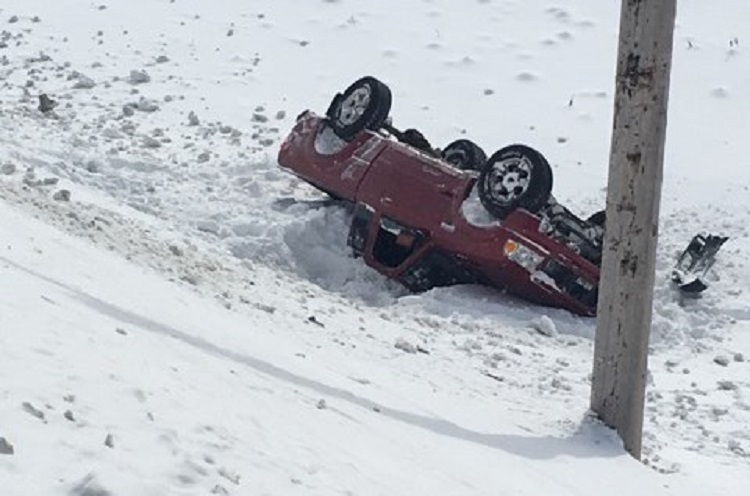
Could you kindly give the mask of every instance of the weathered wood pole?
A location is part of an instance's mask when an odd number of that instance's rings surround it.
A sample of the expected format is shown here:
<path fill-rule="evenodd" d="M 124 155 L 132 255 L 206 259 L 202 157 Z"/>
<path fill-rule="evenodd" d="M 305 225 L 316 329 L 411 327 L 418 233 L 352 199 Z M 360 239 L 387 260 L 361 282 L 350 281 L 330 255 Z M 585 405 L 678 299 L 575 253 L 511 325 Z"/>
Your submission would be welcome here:
<path fill-rule="evenodd" d="M 610 156 L 606 218 L 606 231 L 600 285 L 591 395 L 591 409 L 608 425 L 616 429 L 623 441 L 625 449 L 635 458 L 640 459 L 646 384 L 648 347 L 651 325 L 659 210 L 661 191 L 676 0 L 622 0 L 616 82 L 613 131 Z"/>

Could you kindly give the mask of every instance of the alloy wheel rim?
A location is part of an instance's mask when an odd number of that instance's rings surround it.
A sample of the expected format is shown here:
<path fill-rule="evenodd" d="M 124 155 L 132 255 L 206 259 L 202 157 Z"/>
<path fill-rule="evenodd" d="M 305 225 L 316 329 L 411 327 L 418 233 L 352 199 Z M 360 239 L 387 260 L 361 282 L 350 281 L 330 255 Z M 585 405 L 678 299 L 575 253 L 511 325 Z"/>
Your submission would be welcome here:
<path fill-rule="evenodd" d="M 358 121 L 363 115 L 369 106 L 371 99 L 371 91 L 369 85 L 363 85 L 355 90 L 342 101 L 339 109 L 338 118 L 339 122 L 346 126 L 351 125 Z"/>
<path fill-rule="evenodd" d="M 525 194 L 529 187 L 531 177 L 532 165 L 526 157 L 512 157 L 494 163 L 488 177 L 488 185 L 492 197 L 503 204 L 510 204 L 517 200 Z"/>

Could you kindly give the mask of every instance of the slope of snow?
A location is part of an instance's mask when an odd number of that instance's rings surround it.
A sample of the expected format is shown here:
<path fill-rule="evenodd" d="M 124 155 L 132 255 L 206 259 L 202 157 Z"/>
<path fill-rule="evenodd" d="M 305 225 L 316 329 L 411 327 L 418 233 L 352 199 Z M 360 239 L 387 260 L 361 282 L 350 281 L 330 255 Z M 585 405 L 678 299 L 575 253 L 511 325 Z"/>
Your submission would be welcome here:
<path fill-rule="evenodd" d="M 242 494 L 264 492 L 271 494 L 495 494 L 499 488 L 510 494 L 631 494 L 636 479 L 641 492 L 652 494 L 684 494 L 684 485 L 707 484 L 684 476 L 667 479 L 626 456 L 612 433 L 588 419 L 571 418 L 554 399 L 547 402 L 556 414 L 540 411 L 539 397 L 520 415 L 529 391 L 515 386 L 500 394 L 495 383 L 473 373 L 470 359 L 453 356 L 437 347 L 434 354 L 406 355 L 397 324 L 357 322 L 357 312 L 308 321 L 292 301 L 274 311 L 228 312 L 224 306 L 79 240 L 72 239 L 4 205 L 0 207 L 0 228 L 4 235 L 0 267 L 3 281 L 0 308 L 2 330 L 2 436 L 14 452 L 0 458 L 5 494 Z M 547 358 L 568 351 L 566 344 L 546 343 Z M 552 386 L 538 383 L 533 394 L 556 395 L 554 380 Z M 586 398 L 568 399 L 581 417 Z M 274 281 L 254 273 L 257 287 L 270 287 Z M 731 489 L 732 469 L 728 481 L 711 482 L 712 488 Z M 537 340 L 527 334 L 518 344 L 534 348 Z M 400 350 L 381 341 L 387 336 L 403 346 Z"/>
<path fill-rule="evenodd" d="M 613 493 L 632 491 L 635 479 L 644 493 L 739 494 L 750 480 L 750 408 L 747 375 L 750 352 L 749 169 L 741 166 L 750 100 L 743 95 L 750 73 L 742 31 L 750 20 L 748 2 L 727 0 L 718 14 L 711 3 L 681 0 L 676 32 L 644 453 L 648 469 L 625 458 L 611 436 L 586 418 L 594 322 L 559 311 L 535 307 L 482 287 L 456 287 L 411 296 L 352 258 L 345 244 L 349 213 L 340 207 L 310 208 L 287 199 L 319 199 L 322 195 L 277 169 L 278 144 L 301 109 L 325 110 L 331 95 L 365 73 L 386 80 L 394 94 L 393 120 L 402 127 L 417 126 L 438 146 L 463 134 L 491 151 L 513 141 L 538 147 L 554 165 L 556 197 L 581 214 L 597 209 L 604 201 L 619 2 L 581 1 L 534 2 L 481 0 L 453 5 L 446 1 L 257 1 L 133 0 L 125 2 L 6 0 L 0 8 L 0 180 L 1 218 L 0 338 L 9 358 L 2 363 L 0 435 L 14 445 L 14 455 L 0 455 L 0 473 L 13 494 L 97 494 L 96 486 L 114 494 L 228 493 L 373 494 L 591 494 L 603 486 Z M 682 301 L 667 285 L 673 258 L 695 232 L 706 229 L 731 236 L 719 259 L 710 291 L 701 300 Z M 40 92 L 59 102 L 54 111 L 43 115 L 37 108 Z M 59 233 L 27 218 L 28 214 L 56 227 Z"/>

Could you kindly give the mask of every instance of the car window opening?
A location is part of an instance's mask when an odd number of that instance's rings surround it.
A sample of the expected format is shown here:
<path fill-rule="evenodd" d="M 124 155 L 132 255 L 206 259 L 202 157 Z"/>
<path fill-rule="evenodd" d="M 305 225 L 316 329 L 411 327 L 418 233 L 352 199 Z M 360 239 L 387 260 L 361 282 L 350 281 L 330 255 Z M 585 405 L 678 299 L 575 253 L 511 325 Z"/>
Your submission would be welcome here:
<path fill-rule="evenodd" d="M 377 262 L 388 268 L 395 268 L 403 264 L 416 250 L 422 243 L 423 237 L 420 233 L 404 228 L 396 230 L 393 226 L 383 227 L 382 225 L 378 232 L 373 248 L 373 256 Z"/>

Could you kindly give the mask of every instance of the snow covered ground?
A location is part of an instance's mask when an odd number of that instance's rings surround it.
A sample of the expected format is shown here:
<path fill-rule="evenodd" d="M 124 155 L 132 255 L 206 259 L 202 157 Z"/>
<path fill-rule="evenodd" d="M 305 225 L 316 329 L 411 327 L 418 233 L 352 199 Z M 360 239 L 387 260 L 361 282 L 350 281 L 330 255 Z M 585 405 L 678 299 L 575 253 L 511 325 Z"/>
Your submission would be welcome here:
<path fill-rule="evenodd" d="M 458 286 L 411 296 L 352 258 L 345 245 L 348 213 L 336 207 L 312 209 L 285 203 L 284 198 L 320 198 L 319 193 L 277 169 L 275 157 L 280 141 L 302 109 L 324 110 L 331 96 L 364 73 L 380 77 L 394 91 L 394 122 L 419 127 L 438 146 L 464 134 L 491 151 L 513 141 L 540 148 L 554 166 L 556 197 L 583 215 L 604 203 L 619 2 L 611 1 L 411 1 L 131 0 L 127 2 L 5 0 L 0 7 L 0 386 L 0 493 L 9 495 L 318 494 L 744 494 L 750 486 L 750 240 L 750 169 L 742 166 L 750 102 L 743 92 L 750 81 L 750 65 L 742 29 L 750 23 L 750 5 L 742 0 L 714 3 L 679 1 L 644 446 L 644 465 L 625 456 L 615 436 L 586 416 L 594 321 L 516 301 L 486 288 Z M 666 282 L 675 254 L 695 232 L 706 229 L 732 237 L 721 253 L 712 287 L 701 300 L 680 301 Z M 40 92 L 59 103 L 46 115 L 37 109 Z"/>

